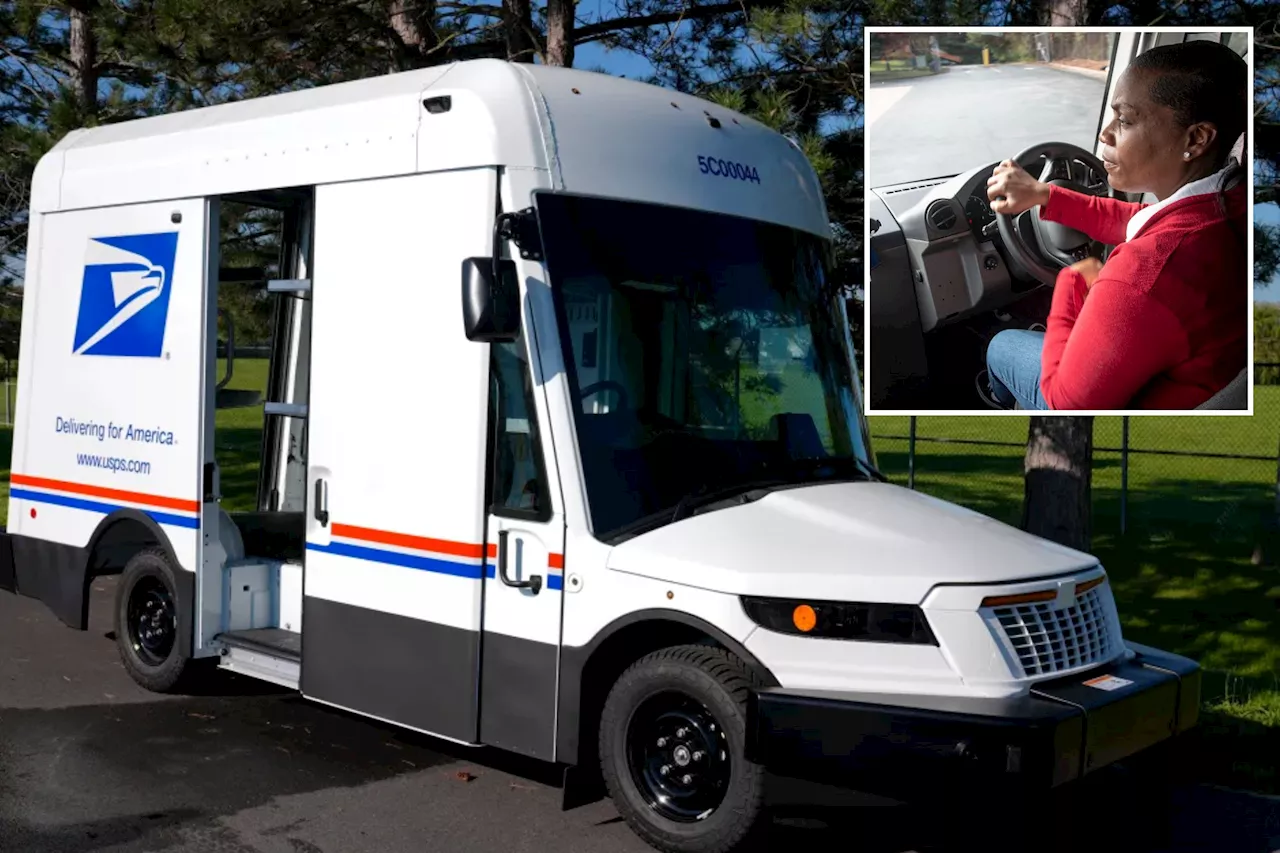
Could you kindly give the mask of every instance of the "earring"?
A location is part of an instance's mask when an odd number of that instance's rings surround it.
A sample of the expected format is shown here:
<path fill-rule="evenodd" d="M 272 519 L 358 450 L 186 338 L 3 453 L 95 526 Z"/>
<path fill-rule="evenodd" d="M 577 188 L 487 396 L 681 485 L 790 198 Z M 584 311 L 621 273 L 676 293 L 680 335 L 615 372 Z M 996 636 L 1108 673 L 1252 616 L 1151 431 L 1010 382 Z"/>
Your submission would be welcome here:
<path fill-rule="evenodd" d="M 1190 152 L 1184 152 L 1184 159 L 1189 159 L 1190 157 Z"/>

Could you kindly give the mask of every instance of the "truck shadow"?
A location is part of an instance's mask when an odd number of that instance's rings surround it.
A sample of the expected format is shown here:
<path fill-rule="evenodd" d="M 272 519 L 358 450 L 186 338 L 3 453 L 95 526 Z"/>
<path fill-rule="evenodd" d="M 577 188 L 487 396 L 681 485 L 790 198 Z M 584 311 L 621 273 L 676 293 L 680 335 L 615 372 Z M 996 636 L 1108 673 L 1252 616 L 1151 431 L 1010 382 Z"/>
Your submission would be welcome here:
<path fill-rule="evenodd" d="M 415 789 L 429 783 L 423 773 L 443 771 L 463 784 L 478 776 L 502 774 L 534 784 L 541 816 L 520 831 L 536 835 L 582 835 L 583 849 L 648 850 L 624 828 L 608 802 L 557 815 L 560 778 L 556 767 L 496 750 L 463 747 L 288 695 L 263 694 L 244 678 L 219 678 L 209 680 L 209 695 L 168 698 L 157 702 L 4 711 L 0 735 L 0 849 L 39 853 L 83 853 L 107 849 L 215 849 L 256 853 L 252 837 L 235 833 L 224 818 L 296 795 L 339 789 L 356 807 L 351 816 L 358 824 L 361 799 L 379 796 L 375 784 L 409 776 Z M 865 853 L 938 853 L 975 850 L 1079 851 L 1260 853 L 1280 846 L 1280 800 L 1201 786 L 1178 789 L 1166 828 L 1171 844 L 1155 845 L 1156 815 L 1132 808 L 1132 781 L 1119 771 L 1103 778 L 1083 797 L 1057 806 L 1058 811 L 1022 816 L 1025 830 L 1014 830 L 1009 807 L 966 791 L 966 804 L 905 805 L 790 779 L 769 778 L 770 825 L 766 849 L 850 849 Z M 40 803 L 41 815 L 113 813 L 124 816 L 42 824 L 21 803 Z M 474 820 L 500 820 L 485 789 L 476 787 Z"/>

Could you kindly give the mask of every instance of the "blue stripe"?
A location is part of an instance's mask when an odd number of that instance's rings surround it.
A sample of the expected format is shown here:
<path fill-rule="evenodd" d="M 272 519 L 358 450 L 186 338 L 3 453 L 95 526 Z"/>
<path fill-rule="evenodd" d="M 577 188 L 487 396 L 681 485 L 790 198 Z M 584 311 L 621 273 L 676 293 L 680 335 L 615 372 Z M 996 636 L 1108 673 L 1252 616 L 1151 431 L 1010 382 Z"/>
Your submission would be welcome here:
<path fill-rule="evenodd" d="M 35 492 L 20 488 L 11 488 L 10 495 L 21 499 L 104 514 L 109 514 L 130 508 L 122 506 L 61 495 Z M 176 515 L 142 508 L 138 508 L 158 523 L 191 529 L 199 529 L 199 519 L 195 517 Z"/>
<path fill-rule="evenodd" d="M 470 579 L 496 579 L 496 565 L 488 562 L 483 566 L 420 556 L 337 542 L 324 545 L 308 542 L 306 546 L 307 550 L 398 566 Z M 548 573 L 546 583 L 548 590 L 563 590 L 563 575 Z"/>
<path fill-rule="evenodd" d="M 474 564 L 458 563 L 445 560 L 335 542 L 325 546 L 308 542 L 306 546 L 308 550 L 382 563 L 471 579 L 479 579 L 481 575 L 481 566 Z"/>
<path fill-rule="evenodd" d="M 563 574 L 548 571 L 545 576 L 546 589 L 559 591 L 563 589 Z M 486 571 L 485 578 L 492 579 L 496 579 L 496 564 L 491 563 L 487 563 L 485 567 Z"/>

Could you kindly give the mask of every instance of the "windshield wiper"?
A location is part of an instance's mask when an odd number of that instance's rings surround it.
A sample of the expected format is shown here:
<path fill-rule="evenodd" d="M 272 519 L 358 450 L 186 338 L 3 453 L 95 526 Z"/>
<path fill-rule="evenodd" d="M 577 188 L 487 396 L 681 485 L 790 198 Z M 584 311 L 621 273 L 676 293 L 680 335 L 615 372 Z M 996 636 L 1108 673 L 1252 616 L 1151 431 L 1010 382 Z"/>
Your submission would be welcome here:
<path fill-rule="evenodd" d="M 853 457 L 855 462 L 861 469 L 871 477 L 879 482 L 888 483 L 889 481 L 888 477 L 880 471 L 874 466 L 859 457 Z"/>

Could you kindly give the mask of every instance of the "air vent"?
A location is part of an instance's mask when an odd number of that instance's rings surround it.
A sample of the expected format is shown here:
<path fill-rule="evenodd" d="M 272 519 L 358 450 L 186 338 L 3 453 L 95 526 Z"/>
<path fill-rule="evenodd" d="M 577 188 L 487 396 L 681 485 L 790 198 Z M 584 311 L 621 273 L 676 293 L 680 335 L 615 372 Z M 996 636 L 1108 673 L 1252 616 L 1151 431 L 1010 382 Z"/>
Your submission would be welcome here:
<path fill-rule="evenodd" d="M 949 231 L 956 226 L 958 217 L 952 205 L 946 201 L 935 201 L 927 210 L 926 215 L 927 221 L 940 231 Z"/>
<path fill-rule="evenodd" d="M 934 180 L 928 182 L 904 185 L 895 188 L 880 190 L 884 194 L 891 194 L 924 189 L 935 186 L 945 182 L 945 180 Z"/>

